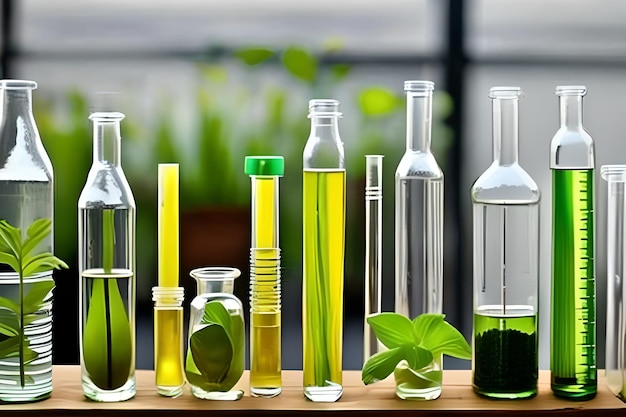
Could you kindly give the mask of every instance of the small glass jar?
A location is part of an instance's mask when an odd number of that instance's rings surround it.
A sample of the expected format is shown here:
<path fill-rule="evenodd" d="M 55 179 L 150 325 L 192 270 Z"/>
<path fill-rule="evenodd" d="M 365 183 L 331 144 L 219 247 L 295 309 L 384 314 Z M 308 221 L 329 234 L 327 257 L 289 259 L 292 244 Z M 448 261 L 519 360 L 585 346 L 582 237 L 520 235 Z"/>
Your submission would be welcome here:
<path fill-rule="evenodd" d="M 242 390 L 233 389 L 243 373 L 244 368 L 245 340 L 243 308 L 241 301 L 233 295 L 234 281 L 241 273 L 239 269 L 227 267 L 203 267 L 192 270 L 189 275 L 197 281 L 197 295 L 191 302 L 189 330 L 189 340 L 185 366 L 185 373 L 193 395 L 198 398 L 213 400 L 238 400 L 244 395 Z"/>

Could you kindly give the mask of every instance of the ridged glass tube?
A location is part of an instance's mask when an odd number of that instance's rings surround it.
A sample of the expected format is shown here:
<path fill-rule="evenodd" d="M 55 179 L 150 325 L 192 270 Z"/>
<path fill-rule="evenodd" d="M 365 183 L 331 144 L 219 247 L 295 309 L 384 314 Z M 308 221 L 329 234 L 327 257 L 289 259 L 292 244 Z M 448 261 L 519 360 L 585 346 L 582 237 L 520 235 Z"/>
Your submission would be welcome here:
<path fill-rule="evenodd" d="M 250 259 L 250 391 L 253 396 L 274 397 L 280 393 L 282 384 L 281 365 L 281 297 L 279 231 L 279 177 L 284 174 L 284 159 L 280 156 L 247 156 L 245 160 L 245 173 L 251 176 L 252 208 L 252 224 Z"/>
<path fill-rule="evenodd" d="M 363 358 L 365 362 L 374 354 L 380 350 L 379 342 L 366 320 L 369 315 L 381 312 L 382 274 L 382 168 L 383 155 L 366 155 L 365 217 L 366 226 L 365 235 L 365 309 L 364 332 L 364 343 Z"/>
<path fill-rule="evenodd" d="M 344 278 L 346 175 L 344 161 L 344 149 L 339 135 L 338 120 L 341 115 L 338 110 L 339 102 L 335 100 L 310 100 L 309 105 L 309 117 L 311 121 L 311 132 L 304 149 L 303 158 L 303 352 L 304 395 L 313 402 L 333 402 L 338 400 L 343 393 L 342 378 L 343 289 Z"/>
<path fill-rule="evenodd" d="M 626 298 L 625 286 L 623 281 L 626 268 L 626 254 L 625 250 L 626 224 L 626 165 L 605 165 L 601 167 L 602 177 L 608 182 L 607 203 L 607 307 L 606 330 L 606 349 L 605 364 L 607 385 L 612 392 L 623 400 L 626 399 L 626 314 L 625 306 Z"/>
<path fill-rule="evenodd" d="M 551 387 L 555 395 L 571 399 L 585 400 L 595 397 L 597 389 L 596 351 L 595 263 L 594 206 L 594 142 L 582 126 L 582 98 L 586 93 L 585 86 L 558 86 L 555 93 L 559 96 L 560 116 L 560 127 L 551 142 L 550 166 L 552 170 L 552 255 L 551 374 Z"/>
<path fill-rule="evenodd" d="M 80 348 L 83 393 L 87 398 L 97 401 L 122 401 L 132 398 L 136 393 L 135 371 L 135 201 L 121 166 L 120 147 L 120 122 L 125 115 L 115 112 L 92 113 L 94 143 L 93 162 L 78 203 L 79 260 L 80 282 L 79 286 Z"/>

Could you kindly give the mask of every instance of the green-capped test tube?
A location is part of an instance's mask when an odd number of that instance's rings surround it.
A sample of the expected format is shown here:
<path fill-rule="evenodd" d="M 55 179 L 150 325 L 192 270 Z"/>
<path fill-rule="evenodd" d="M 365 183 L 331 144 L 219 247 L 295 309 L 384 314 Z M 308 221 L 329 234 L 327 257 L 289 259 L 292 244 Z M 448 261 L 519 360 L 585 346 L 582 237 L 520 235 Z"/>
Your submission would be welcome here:
<path fill-rule="evenodd" d="M 551 330 L 551 388 L 555 395 L 570 399 L 585 400 L 595 397 L 597 389 L 596 351 L 595 273 L 594 254 L 595 245 L 594 224 L 594 141 L 582 126 L 582 98 L 588 90 L 583 86 L 558 86 L 556 90 L 560 105 L 560 126 L 551 143 L 552 197 L 552 277 Z"/>
<path fill-rule="evenodd" d="M 281 393 L 281 297 L 279 231 L 279 179 L 284 173 L 284 160 L 282 156 L 246 156 L 245 161 L 245 173 L 251 177 L 252 217 L 251 230 L 250 269 L 250 391 L 253 396 L 266 397 L 273 397 Z"/>

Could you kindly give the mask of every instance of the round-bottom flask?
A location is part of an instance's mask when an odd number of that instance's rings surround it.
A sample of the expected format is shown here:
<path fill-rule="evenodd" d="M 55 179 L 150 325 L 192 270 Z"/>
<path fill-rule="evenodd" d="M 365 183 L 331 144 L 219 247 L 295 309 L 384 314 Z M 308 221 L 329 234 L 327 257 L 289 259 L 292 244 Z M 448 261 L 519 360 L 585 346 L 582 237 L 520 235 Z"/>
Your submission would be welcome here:
<path fill-rule="evenodd" d="M 241 275 L 239 269 L 223 267 L 205 267 L 192 270 L 190 274 L 197 282 L 197 295 L 191 303 L 189 330 L 189 340 L 185 366 L 185 373 L 193 395 L 198 398 L 213 400 L 238 400 L 244 395 L 242 390 L 233 388 L 242 376 L 244 368 L 244 344 L 245 338 L 243 308 L 241 301 L 233 294 L 234 280 Z"/>

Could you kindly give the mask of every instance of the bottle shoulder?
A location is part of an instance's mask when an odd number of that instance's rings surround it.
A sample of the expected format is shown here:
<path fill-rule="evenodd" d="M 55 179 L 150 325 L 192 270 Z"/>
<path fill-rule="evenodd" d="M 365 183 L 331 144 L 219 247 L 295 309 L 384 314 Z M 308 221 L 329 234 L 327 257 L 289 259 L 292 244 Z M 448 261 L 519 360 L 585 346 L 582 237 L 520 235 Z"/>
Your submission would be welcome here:
<path fill-rule="evenodd" d="M 593 140 L 589 133 L 582 127 L 575 129 L 569 129 L 566 127 L 561 127 L 556 133 L 551 142 L 550 163 L 550 168 L 573 169 L 587 169 L 594 168 L 595 153 Z"/>
<path fill-rule="evenodd" d="M 306 144 L 303 153 L 303 168 L 308 169 L 333 169 L 331 168 L 341 169 L 345 169 L 344 146 L 340 139 L 334 140 L 323 140 L 318 137 L 310 136 Z"/>
<path fill-rule="evenodd" d="M 533 204 L 540 202 L 541 194 L 539 188 L 536 183 L 528 173 L 517 163 L 509 165 L 499 165 L 494 162 L 475 182 L 471 189 L 471 194 L 472 202 L 476 203 L 499 204 Z"/>
<path fill-rule="evenodd" d="M 117 168 L 109 164 L 94 164 L 89 171 L 85 185 L 80 195 L 78 204 L 79 208 L 103 207 L 135 208 L 135 204 L 134 197 L 123 171 L 121 168 Z"/>
<path fill-rule="evenodd" d="M 401 178 L 405 177 L 410 178 L 427 178 L 432 179 L 443 178 L 443 172 L 437 162 L 433 154 L 429 152 L 415 152 L 407 151 L 400 160 L 395 173 L 396 178 Z"/>

